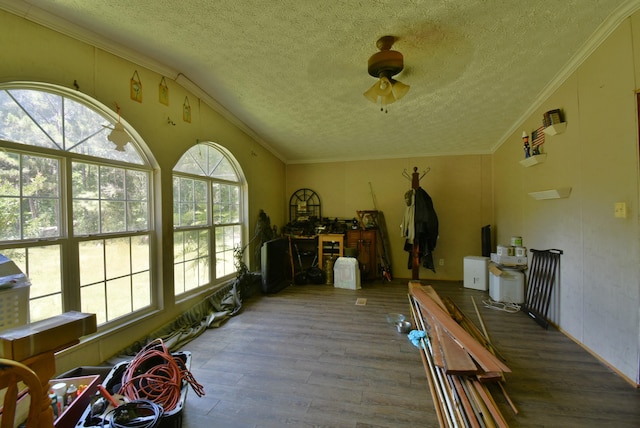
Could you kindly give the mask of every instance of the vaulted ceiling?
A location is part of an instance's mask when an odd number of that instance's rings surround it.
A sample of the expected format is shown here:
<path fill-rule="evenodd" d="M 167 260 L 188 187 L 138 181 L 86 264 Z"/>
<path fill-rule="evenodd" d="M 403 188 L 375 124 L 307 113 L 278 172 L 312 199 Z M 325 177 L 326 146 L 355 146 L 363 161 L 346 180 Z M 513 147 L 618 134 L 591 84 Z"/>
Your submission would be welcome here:
<path fill-rule="evenodd" d="M 490 153 L 501 144 L 558 84 L 624 19 L 640 6 L 638 0 L 408 0 L 319 1 L 315 0 L 180 0 L 0 0 L 0 7 L 144 64 L 158 64 L 167 77 L 188 83 L 202 90 L 201 96 L 287 163 L 408 157 L 453 154 Z M 405 69 L 395 78 L 411 87 L 404 98 L 388 106 L 386 113 L 362 95 L 377 80 L 367 74 L 368 57 L 377 52 L 376 41 L 385 34 L 398 37 L 392 48 L 404 54 Z"/>

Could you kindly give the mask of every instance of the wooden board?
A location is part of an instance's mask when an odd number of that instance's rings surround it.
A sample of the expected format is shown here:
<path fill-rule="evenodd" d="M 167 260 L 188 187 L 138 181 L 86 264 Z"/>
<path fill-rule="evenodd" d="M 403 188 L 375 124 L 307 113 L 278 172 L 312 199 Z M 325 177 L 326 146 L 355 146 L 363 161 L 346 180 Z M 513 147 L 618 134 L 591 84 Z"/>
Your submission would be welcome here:
<path fill-rule="evenodd" d="M 430 297 L 421 289 L 415 287 L 411 289 L 411 293 L 421 307 L 434 316 L 444 329 L 462 345 L 485 372 L 510 372 L 509 367 L 492 354 L 458 324 Z"/>
<path fill-rule="evenodd" d="M 436 324 L 434 329 L 438 338 L 444 359 L 444 366 L 446 374 L 465 375 L 473 375 L 478 372 L 478 368 L 466 350 L 461 347 L 447 332 L 442 331 L 442 328 Z"/>

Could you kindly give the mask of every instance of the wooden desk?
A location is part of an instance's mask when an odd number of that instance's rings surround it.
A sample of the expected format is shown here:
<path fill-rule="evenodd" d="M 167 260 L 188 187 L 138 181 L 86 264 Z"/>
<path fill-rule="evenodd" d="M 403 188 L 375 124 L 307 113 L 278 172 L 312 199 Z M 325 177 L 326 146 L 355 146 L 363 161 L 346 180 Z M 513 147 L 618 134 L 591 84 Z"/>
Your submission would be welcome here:
<path fill-rule="evenodd" d="M 323 267 L 323 260 L 325 255 L 328 254 L 332 256 L 342 257 L 344 253 L 344 234 L 318 234 L 318 266 L 321 270 Z M 338 246 L 337 252 L 335 249 L 336 243 Z"/>

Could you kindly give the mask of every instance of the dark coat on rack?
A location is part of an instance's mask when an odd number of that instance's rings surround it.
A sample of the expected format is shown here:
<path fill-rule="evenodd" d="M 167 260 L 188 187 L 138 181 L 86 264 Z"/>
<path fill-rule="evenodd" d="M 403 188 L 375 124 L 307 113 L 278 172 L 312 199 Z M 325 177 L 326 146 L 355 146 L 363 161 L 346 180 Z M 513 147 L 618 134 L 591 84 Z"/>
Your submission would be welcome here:
<path fill-rule="evenodd" d="M 414 215 L 415 231 L 415 236 L 414 243 L 419 244 L 420 258 L 422 266 L 435 272 L 435 270 L 432 253 L 436 246 L 439 234 L 439 221 L 430 196 L 423 188 L 419 187 L 415 191 L 415 211 Z M 411 268 L 412 262 L 410 257 L 409 265 Z"/>

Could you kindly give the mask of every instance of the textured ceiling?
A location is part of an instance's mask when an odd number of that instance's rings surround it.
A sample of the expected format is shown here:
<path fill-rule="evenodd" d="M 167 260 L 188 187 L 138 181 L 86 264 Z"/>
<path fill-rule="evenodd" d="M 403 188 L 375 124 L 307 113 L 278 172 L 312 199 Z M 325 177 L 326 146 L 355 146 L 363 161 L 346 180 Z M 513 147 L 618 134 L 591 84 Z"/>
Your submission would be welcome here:
<path fill-rule="evenodd" d="M 351 1 L 283 0 L 267 2 L 262 0 L 89 0 L 0 0 L 1 8 L 110 48 L 116 52 L 139 53 L 170 70 L 187 77 L 285 162 L 294 163 L 492 152 L 549 91 L 615 26 L 638 7 L 638 1 L 620 0 L 369 0 Z M 377 51 L 376 40 L 385 34 L 399 37 L 393 48 L 404 54 L 405 70 L 395 78 L 412 87 L 403 99 L 390 105 L 386 114 L 362 95 L 376 80 L 367 74 L 367 58 Z"/>

